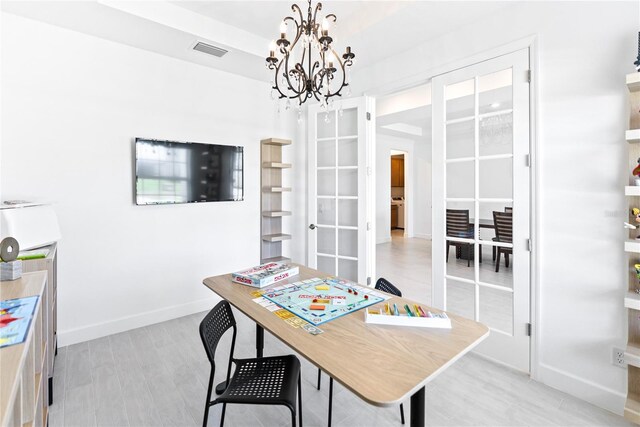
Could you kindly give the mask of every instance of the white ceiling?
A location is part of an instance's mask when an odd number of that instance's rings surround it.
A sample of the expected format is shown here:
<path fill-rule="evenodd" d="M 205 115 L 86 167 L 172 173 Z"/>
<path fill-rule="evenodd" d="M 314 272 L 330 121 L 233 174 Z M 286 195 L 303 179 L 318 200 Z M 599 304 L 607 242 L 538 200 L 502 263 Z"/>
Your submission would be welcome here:
<path fill-rule="evenodd" d="M 320 17 L 332 13 L 338 18 L 334 34 L 338 51 L 343 51 L 347 45 L 351 46 L 357 57 L 357 65 L 362 68 L 379 60 L 408 49 L 418 43 L 438 37 L 481 18 L 497 13 L 502 9 L 509 6 L 509 2 L 498 1 L 344 1 L 329 0 L 321 2 L 323 6 Z M 294 15 L 290 6 L 294 3 L 299 5 L 306 19 L 307 2 L 301 1 L 282 0 L 280 1 L 172 1 L 175 5 L 254 34 L 265 39 L 265 54 L 269 41 L 278 37 L 279 24 L 285 16 Z M 311 4 L 315 7 L 317 0 Z"/>
<path fill-rule="evenodd" d="M 267 55 L 269 42 L 276 37 L 281 20 L 291 13 L 291 1 L 132 1 L 110 0 L 86 1 L 5 1 L 0 2 L 3 11 L 23 16 L 184 60 L 265 81 L 271 78 L 264 66 L 264 59 Z M 354 67 L 363 68 L 377 61 L 408 49 L 418 43 L 437 37 L 510 6 L 510 2 L 490 1 L 347 1 L 330 0 L 323 2 L 322 14 L 335 13 L 338 19 L 336 28 L 332 31 L 339 52 L 349 45 L 357 55 Z M 210 57 L 191 50 L 192 45 L 199 40 L 223 47 L 231 52 L 223 58 Z M 305 12 L 308 3 L 298 1 Z"/>

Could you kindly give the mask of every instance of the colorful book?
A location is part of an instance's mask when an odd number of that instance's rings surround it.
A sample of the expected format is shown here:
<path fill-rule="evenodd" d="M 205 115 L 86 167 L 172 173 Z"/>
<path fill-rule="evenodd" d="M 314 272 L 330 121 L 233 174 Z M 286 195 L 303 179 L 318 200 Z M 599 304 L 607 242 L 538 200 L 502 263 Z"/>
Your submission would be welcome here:
<path fill-rule="evenodd" d="M 287 264 L 275 262 L 271 262 L 238 272 L 232 274 L 232 280 L 237 283 L 243 284 L 259 288 L 262 288 L 299 274 L 299 267 Z"/>

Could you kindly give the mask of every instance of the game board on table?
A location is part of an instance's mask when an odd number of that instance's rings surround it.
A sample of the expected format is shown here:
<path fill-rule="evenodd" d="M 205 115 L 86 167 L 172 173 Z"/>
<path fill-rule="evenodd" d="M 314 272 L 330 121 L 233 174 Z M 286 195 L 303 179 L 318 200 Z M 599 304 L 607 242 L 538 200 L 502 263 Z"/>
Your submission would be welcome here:
<path fill-rule="evenodd" d="M 377 292 L 370 288 L 361 286 L 346 280 L 331 277 L 323 279 L 316 278 L 278 286 L 266 290 L 262 296 L 299 317 L 316 326 L 366 307 L 376 304 L 385 300 L 384 295 Z"/>

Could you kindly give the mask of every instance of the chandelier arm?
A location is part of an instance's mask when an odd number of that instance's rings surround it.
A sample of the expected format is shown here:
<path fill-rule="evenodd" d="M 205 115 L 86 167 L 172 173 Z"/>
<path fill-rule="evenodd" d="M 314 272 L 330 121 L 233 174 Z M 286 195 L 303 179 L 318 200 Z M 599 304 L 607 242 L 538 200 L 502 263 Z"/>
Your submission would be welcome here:
<path fill-rule="evenodd" d="M 333 93 L 330 92 L 330 85 L 328 84 L 329 91 L 327 93 L 326 97 L 328 98 L 337 95 L 339 95 L 342 89 L 347 85 L 346 82 L 346 71 L 345 66 L 343 62 L 337 54 L 333 48 L 330 48 L 339 65 L 342 72 L 342 81 L 338 89 Z"/>
<path fill-rule="evenodd" d="M 316 20 L 318 11 L 321 11 L 322 9 L 322 3 L 320 2 L 318 2 L 315 8 L 315 10 L 313 14 L 313 18 L 311 22 L 314 24 L 313 32 L 315 33 L 318 27 L 318 24 Z"/>
<path fill-rule="evenodd" d="M 304 21 L 303 16 L 302 10 L 300 8 L 297 4 L 293 4 L 291 7 L 292 11 L 294 12 L 298 12 L 300 19 L 301 24 Z M 295 23 L 295 20 L 294 21 Z"/>
<path fill-rule="evenodd" d="M 278 80 L 279 71 L 283 61 L 281 61 L 276 67 L 275 76 L 275 80 L 274 85 L 272 88 L 277 90 L 280 95 L 279 98 L 288 98 L 288 96 L 282 92 L 281 88 L 279 87 Z"/>
<path fill-rule="evenodd" d="M 277 78 L 280 73 L 280 69 L 284 61 L 280 61 L 276 69 L 275 75 L 276 75 L 275 85 L 273 88 L 277 90 L 280 94 L 280 98 L 285 98 L 292 99 L 298 97 L 301 92 L 297 92 L 290 83 L 290 82 L 287 76 L 287 83 L 289 86 L 287 92 L 293 92 L 295 95 L 285 94 L 282 90 L 278 82 L 278 78 Z M 285 65 L 284 75 L 285 73 L 285 77 L 288 73 Z"/>
<path fill-rule="evenodd" d="M 285 66 L 283 75 L 285 77 L 288 88 L 288 92 L 292 92 L 297 95 L 293 96 L 289 96 L 287 97 L 291 99 L 296 97 L 299 93 L 293 86 L 290 79 L 290 74 L 292 70 L 289 67 L 289 58 L 290 58 L 289 54 L 285 54 L 285 60 L 281 62 L 285 62 Z"/>

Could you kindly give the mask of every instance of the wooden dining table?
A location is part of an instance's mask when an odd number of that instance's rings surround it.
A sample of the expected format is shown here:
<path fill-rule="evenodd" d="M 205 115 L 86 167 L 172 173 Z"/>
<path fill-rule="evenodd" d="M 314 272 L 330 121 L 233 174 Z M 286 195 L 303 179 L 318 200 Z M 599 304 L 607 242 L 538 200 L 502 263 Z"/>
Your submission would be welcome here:
<path fill-rule="evenodd" d="M 323 333 L 314 335 L 301 328 L 295 328 L 275 314 L 253 301 L 256 288 L 232 282 L 230 273 L 203 279 L 206 286 L 256 323 L 256 347 L 257 357 L 262 357 L 263 353 L 265 329 L 359 397 L 370 404 L 383 407 L 395 405 L 410 397 L 410 425 L 423 427 L 425 423 L 425 385 L 488 336 L 490 330 L 483 324 L 449 313 L 452 325 L 450 329 L 382 325 L 365 323 L 365 310 L 356 311 L 320 325 Z M 330 275 L 298 264 L 300 274 L 276 285 L 314 278 L 323 278 Z M 402 307 L 406 304 L 418 304 L 434 313 L 440 311 L 408 299 L 391 296 L 390 303 Z M 370 308 L 382 307 L 380 303 Z"/>

